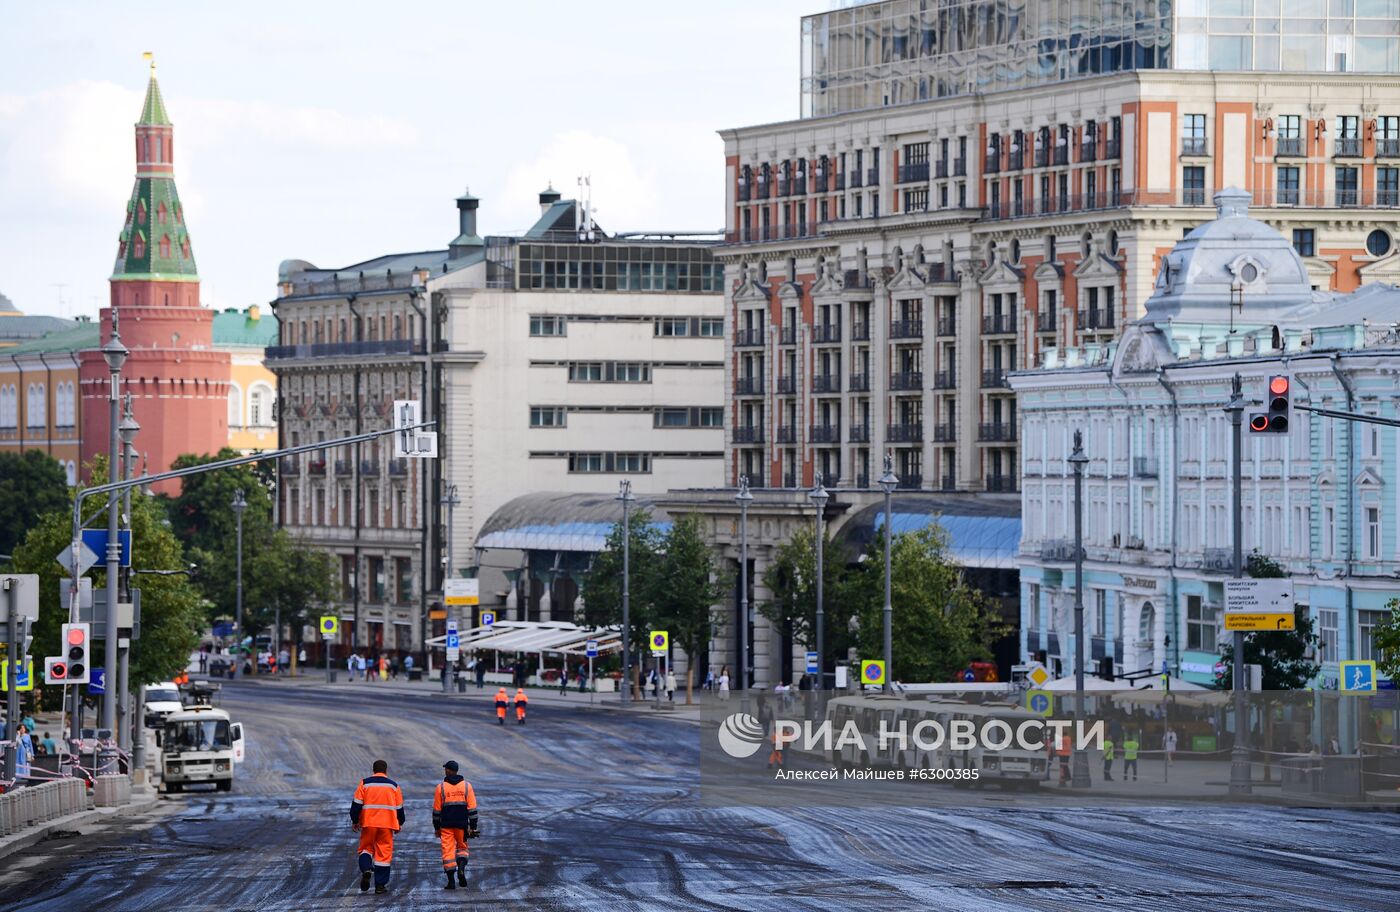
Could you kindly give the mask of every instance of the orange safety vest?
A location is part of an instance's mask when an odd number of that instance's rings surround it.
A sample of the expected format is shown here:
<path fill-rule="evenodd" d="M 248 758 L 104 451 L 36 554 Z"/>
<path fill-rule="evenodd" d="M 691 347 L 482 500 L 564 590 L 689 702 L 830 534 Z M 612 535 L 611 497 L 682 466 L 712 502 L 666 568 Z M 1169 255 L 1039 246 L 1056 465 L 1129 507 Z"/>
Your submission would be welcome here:
<path fill-rule="evenodd" d="M 352 820 L 360 826 L 399 830 L 404 815 L 402 793 L 397 783 L 383 774 L 376 774 L 362 780 L 355 792 L 350 811 Z"/>
<path fill-rule="evenodd" d="M 460 776 L 454 776 L 457 782 L 447 781 L 440 782 L 434 791 L 433 822 L 435 827 L 453 829 L 468 829 L 474 827 L 477 807 L 476 799 L 472 785 Z"/>
<path fill-rule="evenodd" d="M 1063 735 L 1057 738 L 1055 746 L 1055 753 L 1060 756 L 1068 756 L 1070 753 L 1069 739 Z"/>
<path fill-rule="evenodd" d="M 528 704 L 528 697 L 522 689 L 518 689 L 514 697 L 514 701 L 517 705 L 522 704 Z"/>
<path fill-rule="evenodd" d="M 498 715 L 504 716 L 509 700 L 508 694 L 505 688 L 501 687 L 498 691 L 495 697 L 495 703 Z"/>

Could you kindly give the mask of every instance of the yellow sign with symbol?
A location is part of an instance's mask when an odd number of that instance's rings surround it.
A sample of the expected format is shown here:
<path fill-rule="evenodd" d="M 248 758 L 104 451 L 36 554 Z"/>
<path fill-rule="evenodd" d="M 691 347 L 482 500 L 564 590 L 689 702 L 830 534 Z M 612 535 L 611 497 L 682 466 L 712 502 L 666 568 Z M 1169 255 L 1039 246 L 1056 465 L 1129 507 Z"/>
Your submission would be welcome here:
<path fill-rule="evenodd" d="M 1225 613 L 1225 629 L 1231 631 L 1258 631 L 1295 630 L 1295 618 L 1293 613 L 1237 613 Z"/>
<path fill-rule="evenodd" d="M 1053 714 L 1054 706 L 1054 695 L 1049 692 L 1033 689 L 1026 692 L 1025 705 L 1027 710 L 1042 716 L 1047 717 Z"/>
<path fill-rule="evenodd" d="M 1027 680 L 1036 687 L 1043 687 L 1051 678 L 1050 674 L 1043 665 L 1038 664 L 1027 673 Z"/>
<path fill-rule="evenodd" d="M 335 616 L 321 616 L 320 621 L 319 630 L 323 637 L 329 638 L 338 634 L 339 628 L 339 619 Z"/>
<path fill-rule="evenodd" d="M 34 687 L 33 659 L 26 656 L 25 665 L 17 677 L 16 691 L 32 691 Z M 7 691 L 9 687 L 9 674 L 10 660 L 0 660 L 0 691 Z"/>
<path fill-rule="evenodd" d="M 886 670 L 885 663 L 880 660 L 866 660 L 861 662 L 861 683 L 865 685 L 886 685 Z"/>
<path fill-rule="evenodd" d="M 650 649 L 653 655 L 663 655 L 668 652 L 669 642 L 669 635 L 668 631 L 660 630 L 651 630 L 649 636 L 649 641 Z"/>

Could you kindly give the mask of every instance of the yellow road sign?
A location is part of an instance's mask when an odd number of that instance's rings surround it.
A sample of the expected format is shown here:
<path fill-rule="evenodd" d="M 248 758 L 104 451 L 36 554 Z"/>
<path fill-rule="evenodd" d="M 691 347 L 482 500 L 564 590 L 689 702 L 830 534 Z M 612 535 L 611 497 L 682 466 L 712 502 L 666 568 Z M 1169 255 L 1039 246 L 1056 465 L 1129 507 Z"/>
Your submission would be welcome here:
<path fill-rule="evenodd" d="M 1036 664 L 1027 675 L 1027 679 L 1036 687 L 1043 687 L 1051 678 L 1050 674 L 1043 665 Z"/>
<path fill-rule="evenodd" d="M 1293 613 L 1236 613 L 1225 613 L 1225 629 L 1231 631 L 1260 631 L 1295 630 L 1295 618 Z"/>
<path fill-rule="evenodd" d="M 451 606 L 475 606 L 479 604 L 479 580 L 474 578 L 455 578 L 444 581 L 444 604 Z"/>
<path fill-rule="evenodd" d="M 1026 692 L 1025 702 L 1026 710 L 1047 717 L 1053 714 L 1054 706 L 1054 693 L 1033 689 Z"/>
<path fill-rule="evenodd" d="M 323 637 L 332 637 L 338 634 L 339 626 L 339 619 L 335 616 L 322 616 L 320 619 L 319 629 Z"/>
<path fill-rule="evenodd" d="M 863 660 L 861 664 L 861 683 L 865 685 L 886 685 L 886 670 L 885 663 L 880 660 Z"/>
<path fill-rule="evenodd" d="M 32 691 L 34 687 L 33 659 L 26 656 L 25 665 L 25 670 L 20 673 L 17 679 L 16 691 Z M 9 686 L 9 680 L 8 676 L 10 663 L 8 659 L 0 660 L 0 691 L 7 691 Z"/>
<path fill-rule="evenodd" d="M 652 630 L 649 634 L 649 643 L 651 651 L 654 655 L 662 655 L 668 653 L 669 639 L 669 635 L 668 631 L 660 630 Z"/>

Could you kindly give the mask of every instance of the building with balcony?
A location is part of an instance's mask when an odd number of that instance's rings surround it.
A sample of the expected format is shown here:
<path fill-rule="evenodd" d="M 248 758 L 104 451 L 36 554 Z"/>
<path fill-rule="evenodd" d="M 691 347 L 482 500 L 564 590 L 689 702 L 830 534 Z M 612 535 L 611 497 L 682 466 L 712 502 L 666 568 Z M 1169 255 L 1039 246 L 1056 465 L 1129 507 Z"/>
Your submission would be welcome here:
<path fill-rule="evenodd" d="M 1210 197 L 1229 185 L 1252 193 L 1256 217 L 1278 228 L 1304 259 L 1311 285 L 1325 291 L 1350 292 L 1389 270 L 1400 220 L 1400 46 L 1396 2 L 1247 4 L 1232 0 L 1109 5 L 1089 22 L 1069 0 L 933 2 L 887 1 L 849 5 L 803 18 L 800 119 L 725 130 L 728 320 L 747 335 L 743 359 L 796 371 L 795 387 L 744 400 L 796 428 L 820 427 L 819 409 L 871 428 L 870 440 L 833 444 L 799 435 L 791 442 L 730 443 L 729 482 L 744 474 L 772 485 L 794 476 L 809 485 L 816 470 L 850 480 L 870 476 L 884 449 L 896 450 L 897 472 L 972 492 L 1014 490 L 1020 440 L 978 433 L 984 425 L 1016 425 L 1015 395 L 998 378 L 1039 363 L 1047 349 L 1109 343 L 1142 314 L 1162 256 L 1186 233 L 1211 217 Z M 805 381 L 822 360 L 872 380 L 867 389 L 818 390 Z M 922 439 L 892 439 L 886 429 L 910 426 L 922 417 Z M 803 193 L 772 175 L 800 176 Z"/>
<path fill-rule="evenodd" d="M 282 263 L 275 309 L 282 323 L 280 344 L 268 350 L 268 362 L 278 377 L 279 427 L 285 444 L 310 443 L 390 426 L 394 400 L 421 400 L 425 417 L 438 422 L 439 459 L 395 459 L 388 440 L 304 456 L 281 467 L 281 524 L 339 555 L 347 642 L 372 650 L 414 650 L 446 620 L 439 598 L 446 567 L 459 575 L 480 568 L 482 604 L 523 620 L 571 618 L 579 586 L 568 573 L 554 572 L 544 593 L 528 563 L 546 560 L 539 550 L 493 547 L 478 561 L 477 536 L 485 521 L 516 496 L 542 492 L 613 495 L 624 477 L 639 495 L 723 482 L 725 382 L 722 268 L 712 257 L 716 237 L 609 235 L 588 217 L 586 207 L 550 189 L 540 195 L 541 218 L 524 236 L 479 236 L 477 197 L 458 197 L 458 235 L 445 249 L 389 255 L 338 269 L 321 269 L 298 259 Z M 454 487 L 459 502 L 449 513 L 441 500 Z M 735 396 L 751 388 L 736 374 Z"/>
<path fill-rule="evenodd" d="M 1022 531 L 1020 554 L 1022 655 L 1044 652 L 1054 669 L 1072 673 L 1074 584 L 1072 431 L 1083 430 L 1086 463 L 1083 502 L 1086 658 L 1111 659 L 1119 671 L 1157 670 L 1164 664 L 1190 682 L 1211 683 L 1223 635 L 1223 583 L 1233 572 L 1230 420 L 1224 410 L 1233 374 L 1240 373 L 1246 400 L 1261 400 L 1271 375 L 1289 375 L 1293 404 L 1394 418 L 1400 385 L 1393 368 L 1400 353 L 1400 271 L 1350 293 L 1315 289 L 1308 261 L 1273 227 L 1248 215 L 1248 194 L 1226 190 L 1216 196 L 1220 212 L 1168 251 L 1142 319 L 1127 326 L 1120 341 L 1047 350 L 1042 366 L 1010 376 L 1021 405 Z M 1286 434 L 1248 432 L 1249 414 L 1257 405 L 1246 408 L 1243 447 L 1243 553 L 1257 551 L 1285 566 L 1321 637 L 1319 687 L 1336 689 L 1339 660 L 1376 658 L 1371 631 L 1388 613 L 1400 562 L 1396 491 L 1400 484 L 1394 428 L 1317 416 L 1294 407 Z"/>

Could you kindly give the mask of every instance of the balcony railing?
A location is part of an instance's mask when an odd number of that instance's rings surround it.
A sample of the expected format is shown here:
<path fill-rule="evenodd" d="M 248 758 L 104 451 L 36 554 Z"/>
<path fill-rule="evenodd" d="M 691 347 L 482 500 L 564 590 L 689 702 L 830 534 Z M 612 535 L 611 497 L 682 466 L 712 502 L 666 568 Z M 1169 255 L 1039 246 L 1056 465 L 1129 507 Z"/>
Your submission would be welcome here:
<path fill-rule="evenodd" d="M 1376 140 L 1376 148 L 1375 153 L 1376 157 L 1380 157 L 1393 158 L 1400 157 L 1400 138 L 1389 138 L 1383 137 Z"/>
<path fill-rule="evenodd" d="M 841 392 L 841 375 L 832 373 L 834 374 L 824 374 L 814 375 L 812 379 L 812 392 L 816 394 L 835 393 Z"/>
<path fill-rule="evenodd" d="M 1059 145 L 1054 149 L 1053 156 L 1053 162 L 1055 166 L 1063 166 L 1069 164 L 1069 151 L 1067 145 Z"/>
<path fill-rule="evenodd" d="M 956 426 L 952 424 L 941 424 L 935 425 L 933 430 L 934 436 L 934 442 L 945 443 L 952 443 L 956 441 Z"/>
<path fill-rule="evenodd" d="M 1010 442 L 1016 440 L 1016 428 L 1015 424 L 994 422 L 979 424 L 979 441 L 986 442 Z"/>
<path fill-rule="evenodd" d="M 1113 138 L 1109 138 L 1105 144 L 1105 160 L 1119 159 L 1121 152 L 1121 140 Z"/>
<path fill-rule="evenodd" d="M 422 341 L 406 340 L 380 340 L 374 341 L 331 343 L 321 343 L 269 346 L 264 351 L 265 360 L 323 358 L 341 358 L 423 354 L 425 350 Z"/>
<path fill-rule="evenodd" d="M 1080 162 L 1094 162 L 1097 158 L 1097 145 L 1096 141 L 1091 140 L 1080 143 Z"/>
<path fill-rule="evenodd" d="M 967 170 L 966 158 L 957 158 L 953 160 L 953 177 L 961 177 L 966 176 Z"/>
<path fill-rule="evenodd" d="M 824 487 L 829 488 L 836 488 L 841 485 L 842 479 L 838 471 L 822 471 L 822 482 Z"/>
<path fill-rule="evenodd" d="M 795 394 L 796 385 L 794 375 L 776 377 L 775 390 L 778 395 L 790 395 Z"/>
<path fill-rule="evenodd" d="M 903 183 L 921 182 L 929 180 L 929 166 L 927 162 L 902 165 L 899 167 L 898 182 Z"/>
<path fill-rule="evenodd" d="M 814 344 L 822 344 L 839 343 L 841 340 L 841 328 L 839 324 L 829 324 L 825 325 L 814 325 L 812 329 L 812 340 Z"/>
<path fill-rule="evenodd" d="M 923 442 L 923 428 L 922 423 L 901 423 L 889 425 L 887 429 L 887 441 L 893 443 Z"/>
<path fill-rule="evenodd" d="M 787 178 L 779 177 L 777 181 L 777 195 L 780 197 L 789 196 L 790 183 Z"/>
<path fill-rule="evenodd" d="M 1014 314 L 995 314 L 993 315 L 984 315 L 982 323 L 982 333 L 988 335 L 1011 334 L 1016 332 L 1015 319 Z"/>
<path fill-rule="evenodd" d="M 1360 193 L 1355 189 L 1345 188 L 1337 188 L 1335 195 L 1335 202 L 1338 207 L 1344 207 L 1349 208 L 1359 206 Z"/>
<path fill-rule="evenodd" d="M 1114 314 L 1111 310 L 1103 309 L 1087 309 L 1079 311 L 1079 324 L 1081 328 L 1095 330 L 1110 330 L 1114 328 Z"/>
<path fill-rule="evenodd" d="M 352 460 L 336 460 L 334 464 L 334 472 L 336 476 L 343 477 L 352 475 L 354 471 L 354 464 Z"/>
<path fill-rule="evenodd" d="M 309 475 L 316 476 L 325 476 L 327 472 L 327 460 L 323 458 L 319 459 L 310 459 L 307 463 L 307 470 Z"/>
<path fill-rule="evenodd" d="M 409 459 L 404 457 L 389 459 L 389 476 L 403 477 L 408 475 L 409 465 Z"/>
<path fill-rule="evenodd" d="M 765 331 L 761 328 L 750 328 L 748 329 L 740 329 L 735 332 L 735 341 L 734 343 L 736 347 L 760 347 L 764 345 L 765 341 Z"/>
<path fill-rule="evenodd" d="M 286 476 L 295 475 L 299 474 L 299 460 L 297 456 L 284 456 L 279 461 L 279 474 Z"/>
<path fill-rule="evenodd" d="M 1017 171 L 1023 169 L 1024 165 L 1024 153 L 1020 151 L 1012 151 L 1009 155 L 1009 170 Z"/>
<path fill-rule="evenodd" d="M 1000 172 L 1001 168 L 1000 157 L 999 153 L 989 153 L 984 158 L 984 173 L 992 174 Z"/>
<path fill-rule="evenodd" d="M 750 201 L 751 193 L 750 185 L 746 182 L 740 181 L 737 188 L 737 201 L 744 202 Z"/>
<path fill-rule="evenodd" d="M 733 442 L 736 444 L 760 444 L 764 442 L 764 428 L 759 425 L 751 425 L 749 426 L 736 426 L 733 431 Z"/>
<path fill-rule="evenodd" d="M 1189 206 L 1204 206 L 1206 203 L 1206 192 L 1204 188 L 1187 187 L 1182 189 L 1181 194 L 1181 204 Z"/>
<path fill-rule="evenodd" d="M 866 179 L 867 186 L 876 187 L 879 185 L 879 169 L 872 167 L 867 170 Z"/>
<path fill-rule="evenodd" d="M 834 177 L 834 189 L 837 191 L 844 191 L 846 188 L 846 175 L 843 173 L 837 173 Z"/>
<path fill-rule="evenodd" d="M 1007 378 L 1008 372 L 1002 369 L 982 370 L 981 383 L 982 389 L 990 389 L 1005 388 L 1009 387 Z"/>
<path fill-rule="evenodd" d="M 1280 156 L 1295 157 L 1300 157 L 1304 155 L 1303 142 L 1303 137 L 1278 137 L 1276 148 L 1276 155 Z"/>
<path fill-rule="evenodd" d="M 1334 155 L 1337 157 L 1360 157 L 1362 153 L 1362 140 L 1358 137 L 1343 137 L 1335 139 L 1335 146 Z"/>
<path fill-rule="evenodd" d="M 809 442 L 814 443 L 825 443 L 827 444 L 840 442 L 840 429 L 839 425 L 814 425 L 809 427 Z"/>
<path fill-rule="evenodd" d="M 866 373 L 852 373 L 849 378 L 849 392 L 868 392 L 870 389 L 870 376 L 868 372 Z"/>
<path fill-rule="evenodd" d="M 869 424 L 852 424 L 848 430 L 848 442 L 853 443 L 869 443 L 870 439 L 870 428 Z"/>
<path fill-rule="evenodd" d="M 937 390 L 951 390 L 956 389 L 956 372 L 953 370 L 942 370 L 935 373 L 934 377 L 933 388 Z"/>
<path fill-rule="evenodd" d="M 951 492 L 956 490 L 956 481 L 955 476 L 951 474 L 941 476 L 938 490 L 945 492 Z"/>
<path fill-rule="evenodd" d="M 870 487 L 870 476 L 866 473 L 861 473 L 856 475 L 854 487 L 858 489 L 865 489 Z"/>
<path fill-rule="evenodd" d="M 1055 310 L 1051 309 L 1037 313 L 1036 328 L 1039 333 L 1051 333 L 1056 331 L 1057 327 L 1057 314 Z"/>
<path fill-rule="evenodd" d="M 949 165 L 947 160 L 939 160 L 935 166 L 935 177 L 939 179 L 943 179 L 948 177 L 949 169 Z"/>
<path fill-rule="evenodd" d="M 1133 473 L 1135 477 L 1142 478 L 1153 478 L 1157 477 L 1158 473 L 1157 461 L 1155 457 L 1146 457 L 1141 456 L 1133 458 Z"/>
<path fill-rule="evenodd" d="M 908 473 L 903 473 L 898 476 L 899 480 L 897 488 L 901 490 L 918 490 L 922 488 L 922 477 L 920 474 Z"/>
<path fill-rule="evenodd" d="M 764 385 L 762 376 L 750 376 L 748 377 L 739 377 L 735 379 L 735 395 L 761 395 L 764 391 Z"/>
<path fill-rule="evenodd" d="M 936 336 L 954 336 L 956 333 L 956 318 L 952 316 L 937 317 L 936 326 Z"/>
<path fill-rule="evenodd" d="M 891 322 L 890 339 L 923 338 L 923 320 L 914 319 L 910 320 L 897 320 Z"/>
<path fill-rule="evenodd" d="M 794 195 L 805 195 L 807 192 L 807 181 L 804 175 L 793 180 L 792 191 Z"/>
<path fill-rule="evenodd" d="M 852 341 L 870 341 L 870 326 L 868 322 L 857 322 L 852 324 Z"/>
<path fill-rule="evenodd" d="M 863 187 L 863 177 L 862 172 L 858 169 L 853 169 L 849 175 L 849 187 L 852 189 L 858 189 Z"/>
<path fill-rule="evenodd" d="M 796 440 L 796 426 L 786 425 L 777 427 L 775 438 L 775 442 L 779 444 L 793 444 Z"/>
<path fill-rule="evenodd" d="M 1298 188 L 1280 188 L 1276 191 L 1275 204 L 1281 206 L 1296 206 L 1299 204 L 1300 194 Z"/>
<path fill-rule="evenodd" d="M 1014 493 L 1017 489 L 1017 481 L 1014 476 L 1004 475 L 990 475 L 986 477 L 985 486 L 986 491 L 990 493 Z"/>
<path fill-rule="evenodd" d="M 788 472 L 783 475 L 783 488 L 797 488 L 797 477 L 795 473 Z"/>
<path fill-rule="evenodd" d="M 1050 158 L 1048 149 L 1043 147 L 1035 149 L 1034 156 L 1034 166 L 1038 168 L 1048 167 Z"/>
<path fill-rule="evenodd" d="M 890 390 L 895 391 L 918 391 L 922 389 L 923 383 L 923 372 L 915 371 L 892 373 L 890 380 Z"/>
<path fill-rule="evenodd" d="M 380 474 L 378 462 L 368 459 L 363 459 L 359 461 L 359 470 L 361 476 L 374 477 Z"/>
<path fill-rule="evenodd" d="M 782 326 L 779 331 L 779 344 L 784 345 L 792 345 L 796 343 L 796 326 Z"/>
<path fill-rule="evenodd" d="M 1182 149 L 1181 154 L 1188 156 L 1204 156 L 1208 154 L 1208 142 L 1206 137 L 1184 137 L 1182 140 Z"/>

